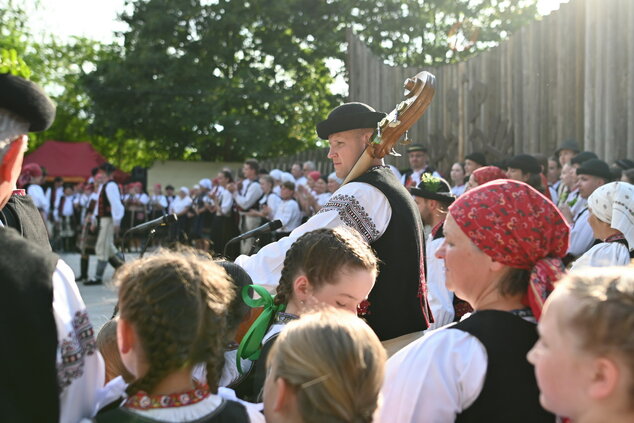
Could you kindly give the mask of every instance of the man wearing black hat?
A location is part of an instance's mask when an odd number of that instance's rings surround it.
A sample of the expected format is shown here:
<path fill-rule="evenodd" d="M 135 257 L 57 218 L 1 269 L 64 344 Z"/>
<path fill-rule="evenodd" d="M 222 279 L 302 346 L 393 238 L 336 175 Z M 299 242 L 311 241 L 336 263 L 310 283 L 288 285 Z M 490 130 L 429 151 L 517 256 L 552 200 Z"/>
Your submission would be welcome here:
<path fill-rule="evenodd" d="M 534 188 L 544 195 L 552 201 L 549 190 L 544 187 L 542 180 L 541 166 L 538 161 L 534 156 L 527 154 L 518 154 L 507 161 L 507 177 L 510 179 L 526 183 Z"/>
<path fill-rule="evenodd" d="M 558 159 L 561 166 L 562 167 L 572 159 L 575 155 L 579 154 L 580 150 L 579 146 L 576 140 L 572 139 L 567 139 L 560 144 L 555 152 L 555 155 Z"/>
<path fill-rule="evenodd" d="M 574 217 L 572 221 L 570 235 L 570 243 L 568 251 L 568 259 L 576 259 L 592 247 L 595 240 L 592 229 L 588 222 L 588 216 L 587 199 L 597 188 L 611 181 L 612 176 L 608 164 L 598 159 L 590 159 L 582 163 L 576 170 L 578 177 L 579 196 L 584 200 L 585 206 Z"/>
<path fill-rule="evenodd" d="M 44 224 L 37 209 L 27 196 L 15 189 L 28 139 L 27 132 L 45 130 L 53 123 L 55 106 L 39 87 L 26 79 L 12 74 L 0 74 L 0 209 L 0 280 L 2 287 L 0 298 L 0 330 L 3 342 L 0 348 L 0 406 L 3 421 L 27 422 L 44 421 L 78 421 L 83 417 L 90 417 L 94 409 L 97 389 L 103 385 L 104 375 L 103 360 L 97 351 L 93 331 L 83 302 L 76 287 L 72 270 L 50 250 Z"/>
<path fill-rule="evenodd" d="M 434 323 L 430 325 L 430 329 L 434 329 L 450 323 L 454 320 L 454 294 L 445 287 L 445 274 L 444 261 L 434 255 L 444 240 L 443 227 L 449 206 L 454 202 L 456 197 L 452 194 L 450 186 L 444 179 L 425 174 L 417 187 L 413 187 L 410 191 L 417 206 L 422 220 L 424 224 L 433 227 L 425 245 L 425 260 L 426 280 L 428 288 L 428 298 L 431 310 L 434 317 Z"/>
<path fill-rule="evenodd" d="M 487 162 L 485 157 L 483 153 L 479 152 L 475 152 L 468 154 L 465 158 L 465 175 L 467 178 L 478 168 L 486 166 Z"/>
<path fill-rule="evenodd" d="M 357 230 L 375 250 L 381 262 L 376 283 L 367 301 L 361 308 L 365 313 L 365 318 L 381 340 L 387 340 L 427 329 L 429 319 L 424 272 L 422 226 L 420 216 L 412 197 L 381 159 L 373 159 L 371 168 L 358 178 L 340 187 L 320 211 L 286 237 L 261 249 L 256 255 L 249 257 L 241 256 L 235 261 L 246 270 L 255 281 L 274 286 L 278 283 L 286 252 L 297 238 L 307 232 L 320 228 L 346 225 Z M 337 177 L 345 178 L 370 142 L 377 124 L 385 115 L 362 103 L 348 103 L 334 109 L 326 120 L 317 124 L 317 132 L 320 138 L 327 139 L 330 145 L 328 156 L 333 163 Z"/>
<path fill-rule="evenodd" d="M 429 165 L 429 156 L 427 148 L 420 144 L 412 144 L 406 149 L 410 166 L 410 169 L 402 173 L 401 182 L 407 188 L 415 187 L 420 181 L 423 174 L 431 174 L 436 177 L 441 177 L 434 168 Z"/>

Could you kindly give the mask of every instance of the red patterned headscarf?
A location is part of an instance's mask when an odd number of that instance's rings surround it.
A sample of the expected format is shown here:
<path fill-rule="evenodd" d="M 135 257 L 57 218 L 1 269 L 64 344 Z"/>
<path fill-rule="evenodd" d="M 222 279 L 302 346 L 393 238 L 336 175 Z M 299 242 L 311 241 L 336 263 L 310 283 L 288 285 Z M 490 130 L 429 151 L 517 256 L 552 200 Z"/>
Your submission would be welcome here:
<path fill-rule="evenodd" d="M 567 253 L 569 235 L 569 226 L 557 208 L 541 194 L 533 188 L 522 182 L 507 180 L 497 180 L 475 188 L 466 192 L 449 208 L 449 212 L 462 230 L 480 250 L 496 261 L 514 268 L 531 270 L 530 281 L 525 303 L 530 306 L 536 319 L 540 317 L 544 301 L 553 289 L 553 283 L 559 278 L 564 268 L 561 258 Z"/>
<path fill-rule="evenodd" d="M 506 173 L 501 169 L 495 166 L 486 166 L 476 169 L 473 173 L 474 178 L 478 185 L 482 185 L 488 182 L 500 179 L 506 179 L 507 177 Z"/>

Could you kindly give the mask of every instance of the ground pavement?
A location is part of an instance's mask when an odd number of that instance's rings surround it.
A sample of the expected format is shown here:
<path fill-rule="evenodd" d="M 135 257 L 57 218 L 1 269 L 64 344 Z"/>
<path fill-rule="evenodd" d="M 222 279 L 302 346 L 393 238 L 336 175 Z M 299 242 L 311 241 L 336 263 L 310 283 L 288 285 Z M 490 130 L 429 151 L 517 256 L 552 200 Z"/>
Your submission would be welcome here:
<path fill-rule="evenodd" d="M 87 307 L 88 313 L 96 333 L 97 333 L 104 323 L 108 321 L 112 315 L 117 299 L 117 292 L 111 281 L 113 273 L 113 269 L 109 264 L 104 275 L 104 284 L 93 286 L 85 286 L 81 283 L 78 284 L 81 295 Z M 76 253 L 61 253 L 60 256 L 73 270 L 77 278 L 80 273 L 80 254 Z M 89 275 L 93 279 L 97 261 L 96 256 L 90 256 Z M 126 259 L 129 260 L 138 257 L 138 254 L 126 254 Z"/>

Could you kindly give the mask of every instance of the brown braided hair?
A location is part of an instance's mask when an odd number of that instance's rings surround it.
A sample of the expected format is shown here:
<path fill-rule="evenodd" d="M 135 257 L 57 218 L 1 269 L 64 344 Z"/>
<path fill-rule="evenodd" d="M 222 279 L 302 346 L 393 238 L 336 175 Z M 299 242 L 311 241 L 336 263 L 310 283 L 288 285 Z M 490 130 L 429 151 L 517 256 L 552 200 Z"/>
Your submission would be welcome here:
<path fill-rule="evenodd" d="M 323 228 L 306 233 L 296 240 L 286 254 L 276 295 L 274 300 L 276 305 L 287 304 L 293 295 L 293 281 L 301 274 L 305 274 L 311 285 L 315 290 L 327 283 L 333 284 L 337 283 L 336 276 L 344 266 L 349 266 L 356 269 L 366 269 L 371 271 L 378 272 L 378 260 L 370 247 L 355 230 L 344 227 L 336 228 Z"/>
<path fill-rule="evenodd" d="M 223 269 L 213 263 L 210 257 L 196 250 L 185 250 L 178 252 L 162 250 L 157 253 L 144 258 L 127 263 L 116 272 L 115 282 L 119 289 L 120 316 L 134 326 L 137 333 L 149 367 L 147 373 L 129 385 L 127 392 L 130 396 L 141 390 L 150 393 L 160 381 L 174 371 L 201 363 L 206 363 L 207 379 L 211 392 L 216 393 L 224 356 L 227 307 L 235 294 L 232 285 Z"/>

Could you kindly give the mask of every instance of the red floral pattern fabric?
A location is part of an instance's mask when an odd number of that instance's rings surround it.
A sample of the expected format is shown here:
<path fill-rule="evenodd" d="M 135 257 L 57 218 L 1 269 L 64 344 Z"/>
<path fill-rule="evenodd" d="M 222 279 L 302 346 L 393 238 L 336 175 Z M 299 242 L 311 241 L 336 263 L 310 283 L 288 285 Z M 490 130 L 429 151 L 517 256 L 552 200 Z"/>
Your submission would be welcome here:
<path fill-rule="evenodd" d="M 196 384 L 196 388 L 190 391 L 166 395 L 150 395 L 143 391 L 139 391 L 127 399 L 124 406 L 128 408 L 144 410 L 159 408 L 166 408 L 179 407 L 196 403 L 201 401 L 210 395 L 209 387 L 205 384 Z"/>
<path fill-rule="evenodd" d="M 482 185 L 488 182 L 501 179 L 506 179 L 507 177 L 506 173 L 501 169 L 495 166 L 487 166 L 476 169 L 473 173 L 474 178 L 478 185 Z"/>
<path fill-rule="evenodd" d="M 564 268 L 561 258 L 566 254 L 569 240 L 569 226 L 559 211 L 547 198 L 525 183 L 511 180 L 497 180 L 475 188 L 460 196 L 449 209 L 452 216 L 462 230 L 478 248 L 495 260 L 510 267 L 531 270 L 530 282 L 525 302 L 532 310 L 535 317 L 539 318 L 544 301 L 553 289 L 553 284 L 559 277 Z"/>

